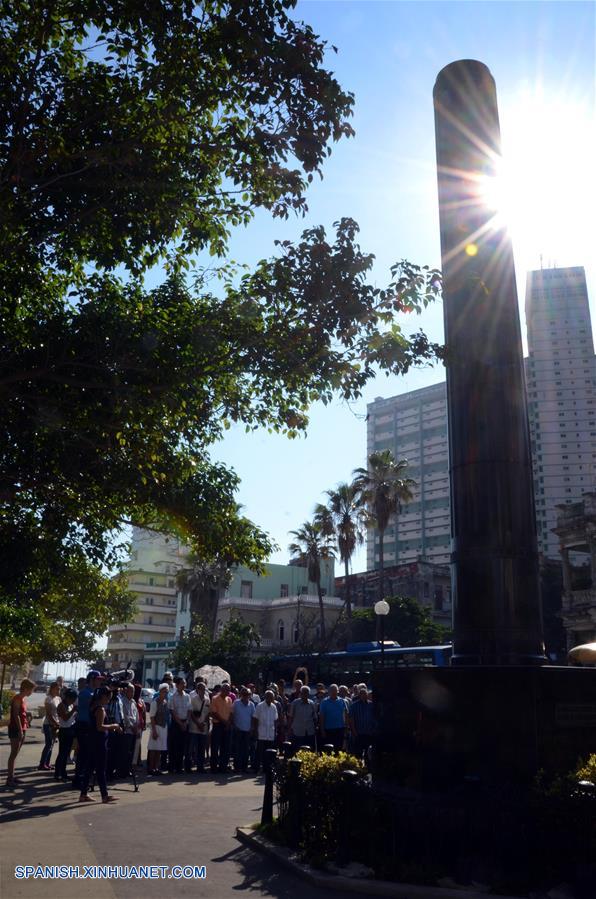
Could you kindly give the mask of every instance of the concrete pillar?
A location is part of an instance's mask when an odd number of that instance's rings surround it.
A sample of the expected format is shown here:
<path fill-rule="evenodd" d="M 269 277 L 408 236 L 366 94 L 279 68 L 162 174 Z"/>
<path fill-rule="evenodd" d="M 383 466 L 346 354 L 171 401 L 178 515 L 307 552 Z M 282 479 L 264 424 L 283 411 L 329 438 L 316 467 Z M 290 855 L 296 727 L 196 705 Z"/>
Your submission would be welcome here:
<path fill-rule="evenodd" d="M 481 179 L 494 176 L 501 147 L 495 84 L 487 67 L 475 60 L 460 60 L 440 71 L 434 90 L 442 264 L 444 282 L 443 301 L 445 325 L 451 497 L 454 664 L 541 664 L 546 661 L 543 640 L 529 431 L 518 304 L 511 241 L 505 230 L 495 226 L 494 213 L 484 202 L 480 188 Z"/>
<path fill-rule="evenodd" d="M 564 593 L 571 593 L 571 567 L 569 559 L 569 549 L 566 547 L 561 547 L 560 552 L 562 561 L 563 583 Z"/>

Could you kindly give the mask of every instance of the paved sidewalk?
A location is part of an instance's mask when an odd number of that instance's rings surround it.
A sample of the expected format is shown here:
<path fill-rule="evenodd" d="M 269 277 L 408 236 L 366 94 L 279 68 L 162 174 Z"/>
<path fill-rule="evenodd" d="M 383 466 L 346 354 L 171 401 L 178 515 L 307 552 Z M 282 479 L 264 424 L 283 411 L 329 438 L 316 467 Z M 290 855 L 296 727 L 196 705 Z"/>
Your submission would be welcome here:
<path fill-rule="evenodd" d="M 234 837 L 236 826 L 259 821 L 263 789 L 262 781 L 253 777 L 184 775 L 179 777 L 139 778 L 140 792 L 135 794 L 131 783 L 120 783 L 110 791 L 121 800 L 113 805 L 78 805 L 78 793 L 54 782 L 52 772 L 36 771 L 43 740 L 39 726 L 36 722 L 17 761 L 17 774 L 25 784 L 8 792 L 3 786 L 0 791 L 0 898 L 9 899 L 43 897 L 47 899 L 116 899 L 134 897 L 167 899 L 187 896 L 231 899 L 246 890 L 253 896 L 311 899 L 329 898 L 329 892 L 310 886 L 240 845 Z M 208 879 L 176 880 L 17 880 L 14 876 L 15 865 L 98 865 L 206 865 Z M 5 781 L 8 744 L 6 729 L 0 730 L 1 779 Z"/>

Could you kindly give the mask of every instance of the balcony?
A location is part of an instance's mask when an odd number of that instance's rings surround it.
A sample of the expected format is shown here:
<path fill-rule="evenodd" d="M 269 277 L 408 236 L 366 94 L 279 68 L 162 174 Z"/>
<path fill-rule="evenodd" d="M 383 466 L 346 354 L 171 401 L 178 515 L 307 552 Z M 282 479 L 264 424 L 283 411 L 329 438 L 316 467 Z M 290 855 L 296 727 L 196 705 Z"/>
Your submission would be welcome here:
<path fill-rule="evenodd" d="M 562 610 L 565 613 L 577 614 L 588 613 L 591 609 L 596 619 L 596 586 L 591 588 L 579 590 L 574 590 L 563 595 Z"/>
<path fill-rule="evenodd" d="M 113 624 L 108 627 L 108 633 L 114 633 L 127 632 L 130 634 L 146 631 L 163 632 L 175 631 L 175 620 L 170 624 L 163 622 L 155 621 L 152 623 L 146 623 L 139 621 L 128 622 L 125 624 Z M 174 618 L 174 614 L 169 617 Z"/>
<path fill-rule="evenodd" d="M 166 614 L 173 615 L 176 611 L 176 605 L 158 604 L 156 603 L 150 604 L 139 601 L 137 604 L 138 611 L 150 614 L 154 612 L 158 614 Z"/>
<path fill-rule="evenodd" d="M 267 609 L 291 606 L 296 606 L 299 600 L 301 607 L 319 607 L 319 600 L 317 595 L 308 594 L 302 594 L 297 599 L 296 595 L 272 599 L 243 598 L 239 597 L 227 597 L 219 601 L 218 607 L 220 610 L 233 608 L 260 609 Z M 330 608 L 338 608 L 344 605 L 343 600 L 337 597 L 324 596 L 323 599 L 324 606 Z"/>
<path fill-rule="evenodd" d="M 109 641 L 107 647 L 107 652 L 113 654 L 114 652 L 121 651 L 125 652 L 129 651 L 134 654 L 143 651 L 145 646 L 145 642 L 133 640 L 122 641 Z"/>
<path fill-rule="evenodd" d="M 161 585 L 157 584 L 151 585 L 145 582 L 142 582 L 131 579 L 128 582 L 131 591 L 137 593 L 152 594 L 160 596 L 165 596 L 174 597 L 176 594 L 176 587 L 169 587 L 166 585 Z"/>

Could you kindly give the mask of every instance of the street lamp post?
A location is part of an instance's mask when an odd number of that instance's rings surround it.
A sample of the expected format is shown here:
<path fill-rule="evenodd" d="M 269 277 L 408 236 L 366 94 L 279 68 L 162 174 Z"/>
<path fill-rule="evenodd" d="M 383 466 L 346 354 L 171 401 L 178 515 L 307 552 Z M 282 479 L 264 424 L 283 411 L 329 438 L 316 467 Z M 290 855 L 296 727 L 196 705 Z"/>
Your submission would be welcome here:
<path fill-rule="evenodd" d="M 374 608 L 375 615 L 379 616 L 381 635 L 381 668 L 384 668 L 384 625 L 385 617 L 389 614 L 390 608 L 389 604 L 383 599 L 375 603 Z"/>

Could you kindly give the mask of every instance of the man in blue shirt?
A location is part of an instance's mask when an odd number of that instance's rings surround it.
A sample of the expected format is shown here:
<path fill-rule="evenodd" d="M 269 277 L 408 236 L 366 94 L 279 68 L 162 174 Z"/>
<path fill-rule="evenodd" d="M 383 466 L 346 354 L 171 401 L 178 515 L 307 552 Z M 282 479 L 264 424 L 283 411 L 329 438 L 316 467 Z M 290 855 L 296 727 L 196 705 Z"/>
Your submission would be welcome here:
<path fill-rule="evenodd" d="M 373 703 L 369 700 L 366 685 L 360 685 L 358 699 L 351 703 L 349 714 L 349 722 L 353 740 L 353 752 L 359 758 L 368 761 L 368 750 L 372 742 L 375 725 L 373 714 Z"/>
<path fill-rule="evenodd" d="M 91 737 L 90 702 L 94 692 L 102 684 L 102 677 L 99 671 L 92 670 L 88 673 L 86 686 L 79 691 L 77 702 L 77 719 L 74 727 L 78 745 L 75 768 L 75 774 L 72 784 L 73 789 L 83 790 L 83 786 L 88 785 L 90 774 Z"/>
<path fill-rule="evenodd" d="M 234 770 L 239 773 L 247 773 L 248 769 L 252 723 L 252 719 L 255 709 L 255 705 L 250 699 L 249 690 L 243 686 L 240 690 L 240 698 L 235 700 L 232 709 L 232 721 L 234 728 Z"/>
<path fill-rule="evenodd" d="M 338 695 L 338 687 L 335 683 L 329 686 L 329 696 L 321 701 L 319 709 L 321 735 L 323 740 L 323 744 L 328 743 L 333 745 L 335 753 L 343 750 L 347 717 L 346 704 Z"/>

